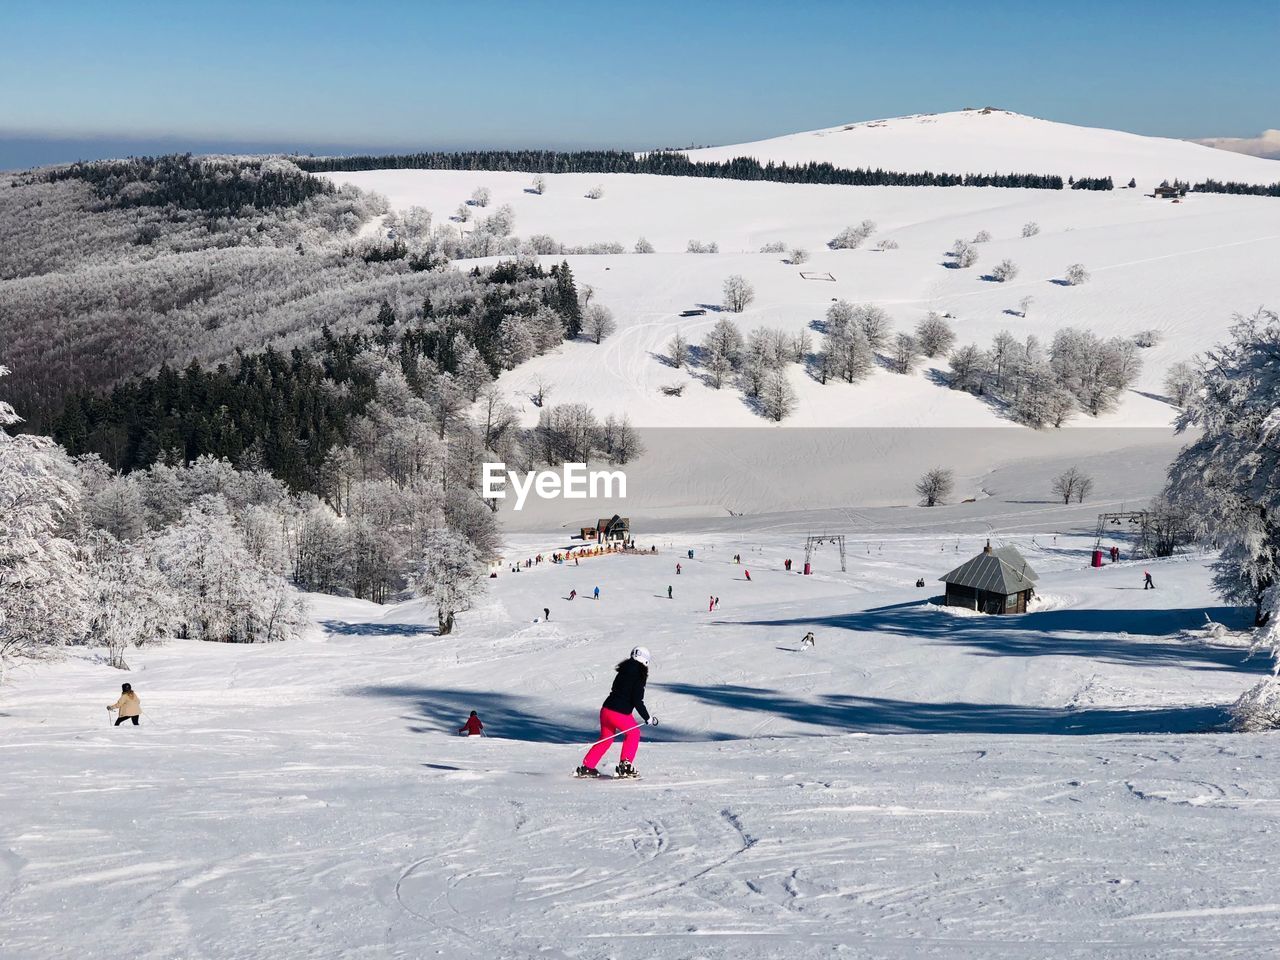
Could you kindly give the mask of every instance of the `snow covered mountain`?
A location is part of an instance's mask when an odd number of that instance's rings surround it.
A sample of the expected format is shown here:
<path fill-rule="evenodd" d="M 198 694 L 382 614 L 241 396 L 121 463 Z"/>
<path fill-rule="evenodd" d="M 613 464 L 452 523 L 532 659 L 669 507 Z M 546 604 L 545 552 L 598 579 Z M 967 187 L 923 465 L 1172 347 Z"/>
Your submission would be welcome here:
<path fill-rule="evenodd" d="M 1141 187 L 1149 187 L 1164 179 L 1202 180 L 1207 178 L 1264 183 L 1280 180 L 1280 162 L 1230 153 L 1182 140 L 1141 136 L 1121 131 L 1077 126 L 989 108 L 858 122 L 753 142 L 688 151 L 694 160 L 721 161 L 743 156 L 780 163 L 826 162 L 846 168 L 863 167 L 901 171 L 1057 173 L 1063 176 L 1112 177 L 1119 186 L 1135 177 Z"/>

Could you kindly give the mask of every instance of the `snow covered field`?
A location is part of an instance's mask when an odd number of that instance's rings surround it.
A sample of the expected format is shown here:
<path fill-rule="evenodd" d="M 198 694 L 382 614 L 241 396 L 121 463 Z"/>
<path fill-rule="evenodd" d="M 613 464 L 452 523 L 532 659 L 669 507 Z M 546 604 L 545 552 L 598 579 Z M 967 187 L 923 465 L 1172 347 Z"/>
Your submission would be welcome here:
<path fill-rule="evenodd" d="M 1203 557 L 1149 563 L 1159 589 L 1141 591 L 1141 564 L 1087 569 L 1088 539 L 1054 532 L 1079 528 L 1084 509 L 1008 505 L 1005 525 L 919 510 L 848 515 L 849 571 L 823 546 L 812 577 L 781 571 L 783 558 L 799 560 L 812 517 L 732 518 L 640 537 L 658 556 L 614 556 L 500 576 L 454 637 L 435 639 L 423 609 L 311 597 L 319 629 L 309 642 L 257 647 L 185 643 L 131 653 L 132 673 L 111 671 L 93 653 L 21 671 L 0 698 L 5 778 L 0 783 L 0 953 L 16 960 L 132 955 L 139 958 L 498 957 L 650 958 L 865 957 L 1262 957 L 1280 929 L 1280 905 L 1271 891 L 1280 853 L 1275 831 L 1280 749 L 1271 737 L 1216 734 L 1226 705 L 1268 668 L 1233 639 L 1208 640 L 1204 616 L 1241 626 L 1209 593 Z M 636 783 L 575 781 L 568 776 L 590 739 L 614 663 L 640 642 L 654 651 L 648 703 L 662 725 L 647 730 Z M 1006 618 L 958 615 L 929 605 L 940 575 L 976 551 L 994 526 L 996 542 L 1016 544 L 1041 574 L 1039 612 Z M 143 727 L 107 729 L 104 709 L 123 676 L 142 694 Z M 530 533 L 511 538 L 508 561 L 568 544 Z M 487 723 L 487 740 L 452 736 L 471 708 Z M 806 629 L 818 634 L 816 650 L 797 650 Z"/>

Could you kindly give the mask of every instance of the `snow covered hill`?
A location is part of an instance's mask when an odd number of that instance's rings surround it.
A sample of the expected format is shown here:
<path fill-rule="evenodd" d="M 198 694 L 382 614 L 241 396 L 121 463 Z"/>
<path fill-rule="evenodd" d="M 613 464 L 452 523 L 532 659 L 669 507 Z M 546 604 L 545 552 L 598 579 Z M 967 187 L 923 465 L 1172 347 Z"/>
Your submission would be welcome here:
<path fill-rule="evenodd" d="M 492 206 L 511 205 L 516 234 L 573 246 L 615 242 L 629 251 L 643 236 L 654 254 L 568 255 L 577 280 L 614 313 L 619 330 L 601 344 L 572 341 L 503 375 L 499 384 L 526 424 L 537 421 L 536 383 L 551 385 L 551 403 L 587 403 L 601 416 L 625 413 L 640 428 L 774 428 L 736 388 L 713 389 L 701 368 L 673 369 L 665 360 L 666 345 L 677 332 L 696 345 L 726 315 L 745 333 L 761 325 L 795 335 L 815 327 L 836 298 L 886 309 L 896 330 L 910 332 L 930 311 L 948 315 L 959 342 L 986 348 L 1000 331 L 1046 343 L 1063 327 L 1083 328 L 1104 337 L 1146 335 L 1141 374 L 1113 412 L 1070 420 L 1067 432 L 1102 426 L 1093 454 L 1151 441 L 1170 451 L 1168 428 L 1175 412 L 1164 397 L 1165 372 L 1224 338 L 1234 314 L 1280 304 L 1280 203 L 1269 197 L 1192 194 L 1173 204 L 1144 193 L 1165 177 L 1280 180 L 1280 164 L 1182 142 L 1054 123 L 1002 112 L 968 111 L 865 123 L 749 144 L 692 152 L 710 160 L 745 154 L 790 162 L 816 160 L 908 170 L 1055 172 L 1138 180 L 1141 189 L 1105 192 L 975 188 L 856 187 L 627 175 L 547 175 L 545 193 L 535 193 L 526 173 L 382 170 L 325 174 L 333 180 L 384 194 L 396 210 L 422 205 L 451 229 L 470 229 L 446 218 L 479 187 L 490 191 Z M 773 446 L 748 447 L 775 465 L 772 477 L 736 454 L 714 461 L 736 465 L 715 478 L 699 471 L 700 456 L 717 442 L 668 435 L 655 438 L 648 489 L 656 515 L 679 510 L 771 509 L 833 506 L 849 489 L 834 472 L 842 459 Z M 1011 428 L 998 403 L 947 388 L 949 364 L 940 357 L 904 376 L 880 367 L 860 383 L 819 382 L 798 363 L 785 372 L 799 400 L 781 430 L 861 427 Z M 880 449 L 880 463 L 913 464 L 927 447 L 972 478 L 1021 456 L 1047 455 L 1038 443 L 964 441 L 958 434 L 937 445 L 922 437 L 913 451 Z M 720 312 L 724 279 L 738 273 L 755 288 L 755 300 L 740 315 Z M 974 269 L 949 269 L 946 254 L 956 240 L 985 236 Z M 859 249 L 829 249 L 827 243 L 846 226 L 872 220 L 877 229 Z M 886 484 L 865 490 L 866 477 L 905 486 L 893 470 L 862 471 L 853 485 L 874 503 L 890 502 Z M 987 271 L 1004 258 L 1019 266 L 1014 281 L 993 283 Z M 789 254 L 759 252 L 766 244 L 808 251 L 806 263 L 789 263 Z M 1083 285 L 1066 286 L 1063 274 L 1077 262 L 1092 275 Z M 827 495 L 799 496 L 794 473 L 802 473 Z M 717 253 L 687 253 L 691 242 L 716 245 Z M 854 449 L 862 439 L 830 439 L 827 446 Z M 1152 428 L 1142 437 L 1118 434 L 1135 427 Z M 1156 463 L 1144 489 L 1159 480 Z"/>
<path fill-rule="evenodd" d="M 996 109 L 969 109 L 960 111 L 867 121 L 747 143 L 690 150 L 688 155 L 695 160 L 722 161 L 745 156 L 768 162 L 799 164 L 820 161 L 847 168 L 864 167 L 899 171 L 1056 173 L 1064 177 L 1113 177 L 1118 187 L 1135 177 L 1140 188 L 1149 189 L 1165 179 L 1201 180 L 1209 178 L 1268 184 L 1280 180 L 1280 163 L 1263 158 L 1227 153 L 1186 141 L 1142 136 L 1120 131 L 1064 124 Z"/>

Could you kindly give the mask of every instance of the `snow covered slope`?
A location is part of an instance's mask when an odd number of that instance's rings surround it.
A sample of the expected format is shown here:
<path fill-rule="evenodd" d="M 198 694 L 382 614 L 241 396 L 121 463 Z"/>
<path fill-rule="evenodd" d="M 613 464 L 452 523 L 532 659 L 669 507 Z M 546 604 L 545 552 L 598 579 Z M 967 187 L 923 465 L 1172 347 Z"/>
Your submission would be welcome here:
<path fill-rule="evenodd" d="M 848 518 L 850 572 L 824 547 L 812 577 L 784 573 L 781 560 L 801 557 L 803 526 L 694 527 L 660 536 L 658 556 L 606 557 L 500 576 L 454 637 L 435 639 L 423 608 L 312 598 L 323 632 L 299 644 L 229 646 L 183 642 L 130 654 L 144 726 L 109 730 L 105 710 L 123 676 L 86 650 L 67 663 L 23 669 L 0 694 L 0 951 L 7 960 L 64 960 L 128 955 L 136 960 L 299 960 L 320 957 L 545 957 L 560 960 L 808 960 L 826 957 L 1040 960 L 1045 957 L 1259 958 L 1280 933 L 1280 906 L 1270 888 L 1280 857 L 1275 829 L 1280 746 L 1272 736 L 1211 733 L 1227 704 L 1268 669 L 1238 643 L 1203 636 L 1204 614 L 1238 625 L 1209 595 L 1203 557 L 1153 563 L 1157 592 L 1140 590 L 1142 566 L 1084 567 L 1090 539 L 1053 535 L 1076 511 L 1018 505 L 1013 490 L 1007 511 L 1039 511 L 1039 532 L 994 534 L 1022 549 L 1041 575 L 1040 612 L 1005 618 L 963 616 L 925 604 L 941 574 L 978 549 L 988 533 L 954 532 L 927 509 L 899 515 L 907 534 Z M 654 651 L 647 703 L 663 723 L 645 732 L 638 783 L 572 781 L 617 660 L 639 642 Z M 451 735 L 474 708 L 490 734 L 479 741 Z M 514 558 L 562 545 L 533 535 L 508 545 Z M 805 630 L 817 633 L 816 650 L 797 650 Z"/>
<path fill-rule="evenodd" d="M 1259 183 L 1280 181 L 1280 163 L 1264 158 L 1233 154 L 1181 140 L 1142 136 L 1119 131 L 1059 123 L 1001 110 L 975 109 L 861 122 L 747 143 L 692 150 L 688 155 L 694 160 L 721 161 L 744 156 L 791 165 L 822 161 L 846 168 L 877 168 L 905 172 L 928 171 L 963 173 L 1020 172 L 1097 177 L 1112 176 L 1118 187 L 1135 177 L 1140 188 L 1149 189 L 1164 179 L 1202 180 L 1208 178 Z"/>

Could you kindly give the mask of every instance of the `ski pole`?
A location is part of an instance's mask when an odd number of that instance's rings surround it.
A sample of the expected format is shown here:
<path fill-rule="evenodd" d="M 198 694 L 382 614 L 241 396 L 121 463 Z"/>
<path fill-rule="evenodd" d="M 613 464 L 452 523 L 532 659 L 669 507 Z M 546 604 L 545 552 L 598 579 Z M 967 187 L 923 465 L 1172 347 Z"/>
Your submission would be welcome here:
<path fill-rule="evenodd" d="M 646 724 L 640 723 L 625 729 L 616 731 L 611 735 L 599 739 L 588 746 L 588 750 L 597 745 L 611 740 L 619 735 L 626 734 L 643 726 Z"/>

